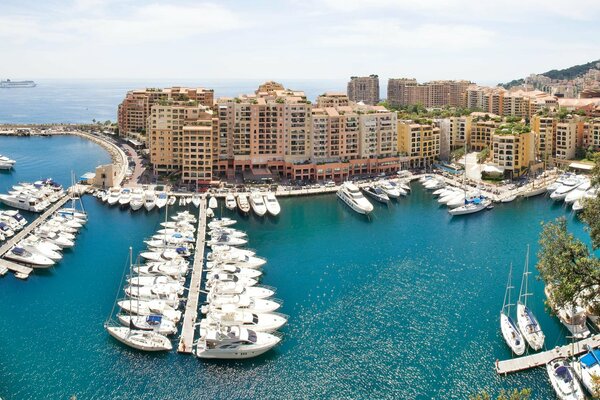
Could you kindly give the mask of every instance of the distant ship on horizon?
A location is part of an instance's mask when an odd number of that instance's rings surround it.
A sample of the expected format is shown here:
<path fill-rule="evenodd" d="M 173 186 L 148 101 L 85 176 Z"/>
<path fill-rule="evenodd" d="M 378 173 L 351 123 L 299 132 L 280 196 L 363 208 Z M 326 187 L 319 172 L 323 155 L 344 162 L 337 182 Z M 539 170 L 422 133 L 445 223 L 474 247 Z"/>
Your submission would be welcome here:
<path fill-rule="evenodd" d="M 0 80 L 0 88 L 31 88 L 36 87 L 36 83 L 35 82 L 31 80 L 21 81 L 13 81 L 9 79 L 5 79 L 7 80 Z"/>

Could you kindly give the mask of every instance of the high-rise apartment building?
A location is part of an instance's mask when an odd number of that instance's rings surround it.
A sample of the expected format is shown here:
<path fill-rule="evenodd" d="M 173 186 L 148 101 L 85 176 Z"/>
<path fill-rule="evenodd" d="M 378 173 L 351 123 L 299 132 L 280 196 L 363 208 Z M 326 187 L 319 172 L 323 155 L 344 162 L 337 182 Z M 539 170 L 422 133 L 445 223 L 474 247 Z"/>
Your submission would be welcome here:
<path fill-rule="evenodd" d="M 515 178 L 523 174 L 535 159 L 534 154 L 534 134 L 528 126 L 520 123 L 500 124 L 492 135 L 491 154 L 494 164 L 502 168 L 510 177 Z"/>
<path fill-rule="evenodd" d="M 464 107 L 466 103 L 466 93 L 467 89 L 471 83 L 467 81 L 434 81 L 418 84 L 416 80 L 403 78 L 397 79 L 392 78 L 388 80 L 387 102 L 394 107 L 420 104 L 428 108 L 442 107 L 446 106 L 457 107 Z"/>
<path fill-rule="evenodd" d="M 217 135 L 218 120 L 212 109 L 200 104 L 195 100 L 179 101 L 165 100 L 152 106 L 148 120 L 148 139 L 151 165 L 156 173 L 162 173 L 181 172 L 182 182 L 189 184 L 208 184 L 212 180 L 213 160 L 215 149 L 215 139 Z"/>
<path fill-rule="evenodd" d="M 502 119 L 495 115 L 491 115 L 483 113 L 473 113 L 472 115 L 470 134 L 468 146 L 471 151 L 481 151 L 485 148 L 490 148 L 493 135 L 500 124 Z"/>
<path fill-rule="evenodd" d="M 543 161 L 547 161 L 554 156 L 555 144 L 556 118 L 550 116 L 536 115 L 531 116 L 531 124 L 532 130 L 535 134 L 535 153 L 538 158 Z"/>
<path fill-rule="evenodd" d="M 153 105 L 165 100 L 182 101 L 192 100 L 207 107 L 213 107 L 214 93 L 213 89 L 197 88 L 172 87 L 162 89 L 150 88 L 128 91 L 124 100 L 118 105 L 118 124 L 120 136 L 135 139 L 147 145 L 147 133 L 148 129 L 147 122 L 149 116 Z"/>
<path fill-rule="evenodd" d="M 432 124 L 421 124 L 409 120 L 398 122 L 398 148 L 402 156 L 408 157 L 407 167 L 411 168 L 420 168 L 431 167 L 434 161 L 440 158 L 440 129 Z"/>
<path fill-rule="evenodd" d="M 347 94 L 350 101 L 357 102 L 362 102 L 368 105 L 375 105 L 379 103 L 380 99 L 380 92 L 378 75 L 368 75 L 370 76 L 361 77 L 353 76 L 347 86 Z"/>

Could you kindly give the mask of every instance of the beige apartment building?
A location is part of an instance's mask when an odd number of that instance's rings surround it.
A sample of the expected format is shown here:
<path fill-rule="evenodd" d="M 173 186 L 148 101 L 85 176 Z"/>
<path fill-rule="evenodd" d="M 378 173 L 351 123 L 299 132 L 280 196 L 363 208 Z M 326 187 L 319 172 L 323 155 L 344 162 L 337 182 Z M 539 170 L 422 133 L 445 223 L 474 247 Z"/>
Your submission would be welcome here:
<path fill-rule="evenodd" d="M 554 117 L 550 116 L 536 115 L 531 116 L 531 124 L 532 130 L 535 134 L 535 153 L 540 160 L 547 161 L 554 156 L 555 142 L 556 120 Z"/>
<path fill-rule="evenodd" d="M 407 165 L 408 168 L 422 168 L 429 167 L 439 158 L 440 152 L 440 129 L 432 124 L 419 124 L 409 120 L 398 122 L 398 146 L 400 153 L 408 158 Z"/>
<path fill-rule="evenodd" d="M 213 107 L 214 93 L 213 89 L 197 88 L 173 87 L 164 89 L 154 88 L 149 88 L 129 91 L 118 107 L 118 118 L 119 136 L 137 140 L 147 145 L 147 133 L 148 129 L 147 122 L 152 106 L 162 101 L 170 100 L 179 101 L 193 100 L 207 107 Z"/>
<path fill-rule="evenodd" d="M 511 178 L 515 178 L 523 174 L 535 159 L 534 133 L 525 126 L 521 124 L 501 124 L 495 131 L 492 137 L 491 152 L 492 159 L 494 164 L 502 168 Z"/>
<path fill-rule="evenodd" d="M 578 123 L 572 120 L 570 121 L 560 121 L 556 123 L 555 142 L 555 158 L 560 159 L 567 160 L 575 158 L 578 139 Z"/>
<path fill-rule="evenodd" d="M 452 151 L 457 149 L 462 148 L 469 144 L 470 140 L 471 130 L 471 125 L 472 117 L 470 116 L 452 117 L 449 118 L 449 135 L 450 150 Z"/>
<path fill-rule="evenodd" d="M 152 106 L 148 120 L 148 139 L 151 163 L 155 172 L 164 173 L 181 172 L 182 182 L 189 184 L 208 184 L 212 179 L 214 144 L 214 139 L 217 133 L 218 121 L 211 108 L 204 106 L 195 101 L 164 101 Z"/>
<path fill-rule="evenodd" d="M 427 82 L 419 85 L 416 80 L 403 78 L 398 79 L 390 78 L 388 82 L 387 102 L 393 107 L 397 107 L 420 104 L 428 108 L 442 107 L 446 106 L 457 107 L 464 107 L 466 98 L 466 90 L 472 84 L 468 81 L 451 81 L 447 80 Z"/>
<path fill-rule="evenodd" d="M 350 101 L 355 102 L 362 102 L 368 105 L 377 105 L 380 100 L 380 92 L 378 75 L 371 75 L 362 77 L 353 76 L 347 86 L 347 95 Z"/>
<path fill-rule="evenodd" d="M 485 148 L 491 148 L 492 140 L 493 135 L 500 124 L 502 119 L 496 115 L 481 113 L 472 113 L 471 127 L 469 140 L 468 144 L 471 151 L 481 151 Z"/>

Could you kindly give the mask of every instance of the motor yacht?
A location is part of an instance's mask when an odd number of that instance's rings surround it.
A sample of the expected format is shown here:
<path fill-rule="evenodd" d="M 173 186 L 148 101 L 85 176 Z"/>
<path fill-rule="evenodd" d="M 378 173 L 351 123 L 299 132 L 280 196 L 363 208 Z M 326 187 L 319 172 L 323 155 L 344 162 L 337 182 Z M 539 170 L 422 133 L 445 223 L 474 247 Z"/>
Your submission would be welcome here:
<path fill-rule="evenodd" d="M 271 297 L 275 294 L 275 291 L 264 287 L 254 286 L 247 287 L 242 284 L 234 282 L 215 282 L 210 288 L 211 293 L 215 295 L 246 295 L 249 297 L 257 299 L 265 299 Z"/>
<path fill-rule="evenodd" d="M 206 269 L 206 279 L 210 279 L 216 274 L 222 273 L 231 274 L 237 276 L 241 278 L 249 278 L 258 279 L 262 274 L 261 270 L 249 268 L 236 266 L 228 264 L 222 265 L 218 264 Z"/>
<path fill-rule="evenodd" d="M 197 358 L 220 359 L 244 359 L 259 356 L 277 345 L 282 340 L 277 336 L 273 335 L 272 333 L 258 332 L 237 326 L 231 326 L 218 329 L 200 329 L 200 338 L 196 344 L 195 354 Z"/>
<path fill-rule="evenodd" d="M 130 206 L 131 210 L 136 211 L 143 207 L 145 204 L 145 195 L 143 189 L 139 188 L 135 188 L 132 192 L 130 202 Z"/>
<path fill-rule="evenodd" d="M 211 195 L 209 198 L 208 203 L 208 207 L 214 209 L 215 209 L 218 207 L 218 203 L 216 198 L 215 197 Z"/>
<path fill-rule="evenodd" d="M 232 193 L 228 193 L 225 199 L 225 205 L 227 209 L 231 210 L 235 210 L 237 206 L 236 203 L 235 197 Z"/>
<path fill-rule="evenodd" d="M 219 272 L 207 274 L 206 283 L 205 285 L 206 289 L 210 289 L 212 286 L 227 282 L 230 282 L 247 287 L 251 287 L 258 284 L 258 280 L 253 278 L 247 277 L 241 277 L 237 275 L 225 273 L 226 272 Z"/>
<path fill-rule="evenodd" d="M 580 186 L 585 182 L 576 176 L 575 176 L 570 178 L 563 181 L 562 184 L 551 193 L 550 198 L 556 201 L 563 201 L 566 197 L 568 193 Z"/>
<path fill-rule="evenodd" d="M 214 245 L 220 245 L 239 246 L 243 246 L 248 242 L 245 239 L 231 236 L 224 233 L 217 236 L 210 237 L 212 238 L 205 243 L 211 247 Z"/>
<path fill-rule="evenodd" d="M 139 255 L 146 260 L 162 262 L 163 261 L 168 261 L 178 259 L 182 257 L 189 257 L 189 250 L 182 248 L 175 249 L 168 249 L 163 251 L 159 251 L 151 252 L 153 251 L 143 252 Z"/>
<path fill-rule="evenodd" d="M 107 200 L 108 205 L 112 206 L 118 204 L 121 194 L 121 189 L 117 187 L 114 187 L 109 190 Z"/>
<path fill-rule="evenodd" d="M 208 234 L 210 236 L 219 236 L 224 234 L 232 236 L 232 237 L 245 238 L 248 236 L 245 232 L 230 228 L 217 228 L 209 231 Z"/>
<path fill-rule="evenodd" d="M 584 400 L 585 396 L 584 392 L 567 359 L 563 357 L 559 357 L 552 360 L 546 364 L 546 370 L 553 388 L 557 396 L 561 400 Z"/>
<path fill-rule="evenodd" d="M 168 201 L 168 197 L 166 193 L 162 191 L 160 191 L 156 193 L 156 195 L 155 204 L 158 209 L 160 209 L 166 206 Z"/>
<path fill-rule="evenodd" d="M 373 211 L 373 206 L 362 194 L 357 186 L 350 182 L 344 182 L 341 186 L 337 193 L 337 197 L 341 200 L 357 213 L 366 215 Z"/>
<path fill-rule="evenodd" d="M 4 256 L 4 258 L 24 264 L 30 265 L 34 268 L 47 268 L 55 264 L 55 262 L 47 257 L 39 254 L 34 254 L 27 250 L 23 248 L 18 246 L 13 246 Z"/>
<path fill-rule="evenodd" d="M 281 208 L 278 200 L 273 192 L 267 192 L 263 197 L 264 203 L 266 207 L 268 213 L 273 216 L 277 216 L 281 213 Z"/>
<path fill-rule="evenodd" d="M 133 276 L 126 279 L 131 286 L 142 286 L 163 285 L 167 284 L 174 285 L 181 285 L 185 282 L 185 278 L 174 278 L 167 276 Z"/>
<path fill-rule="evenodd" d="M 200 323 L 200 328 L 215 328 L 219 326 L 239 326 L 259 332 L 273 332 L 284 326 L 287 322 L 287 317 L 279 313 L 256 313 L 237 309 L 233 307 L 226 311 L 212 310 L 207 313 L 205 318 Z"/>
<path fill-rule="evenodd" d="M 587 179 L 585 179 L 581 185 L 567 193 L 567 194 L 564 199 L 565 204 L 572 204 L 576 201 L 584 197 L 586 193 L 590 188 L 591 186 L 591 182 Z"/>
<path fill-rule="evenodd" d="M 240 295 L 224 295 L 210 294 L 209 292 L 208 301 L 209 305 L 217 309 L 222 309 L 228 307 L 227 305 L 233 305 L 237 308 L 255 312 L 271 312 L 275 311 L 281 307 L 281 303 L 273 299 L 260 299 L 251 297 L 246 294 Z"/>
<path fill-rule="evenodd" d="M 211 229 L 227 227 L 231 226 L 237 223 L 237 221 L 233 219 L 229 218 L 217 218 L 212 220 L 212 221 L 208 223 L 208 227 Z"/>
<path fill-rule="evenodd" d="M 15 233 L 8 224 L 4 222 L 0 222 L 0 232 L 6 237 L 10 237 L 14 236 Z"/>
<path fill-rule="evenodd" d="M 52 243 L 45 241 L 33 236 L 33 238 L 30 237 L 20 241 L 17 246 L 24 249 L 30 253 L 40 255 L 50 259 L 50 260 L 57 261 L 61 260 L 63 256 L 54 248 L 58 247 Z"/>
<path fill-rule="evenodd" d="M 221 256 L 238 255 L 248 256 L 251 257 L 257 255 L 253 250 L 243 249 L 239 249 L 239 248 L 226 245 L 215 245 L 211 247 L 212 251 L 207 254 L 207 260 L 210 261 L 218 260 Z"/>
<path fill-rule="evenodd" d="M 40 227 L 35 230 L 35 235 L 40 238 L 50 242 L 56 245 L 62 249 L 66 248 L 70 248 L 74 246 L 74 241 L 67 237 L 62 234 Z"/>
<path fill-rule="evenodd" d="M 393 198 L 397 199 L 398 198 L 402 195 L 406 195 L 407 193 L 405 190 L 398 186 L 395 186 L 392 182 L 385 180 L 383 180 L 376 183 L 376 187 L 377 187 L 385 193 L 388 197 L 389 198 Z"/>
<path fill-rule="evenodd" d="M 262 195 L 257 191 L 255 191 L 250 194 L 249 198 L 249 202 L 252 209 L 257 216 L 261 217 L 265 215 L 267 211 L 267 209 Z"/>
<path fill-rule="evenodd" d="M 192 200 L 191 200 L 193 205 L 197 208 L 199 208 L 201 201 L 201 196 L 197 193 L 192 196 Z"/>
<path fill-rule="evenodd" d="M 4 170 L 12 169 L 13 167 L 16 163 L 16 161 L 7 157 L 3 155 L 0 155 L 0 169 L 6 169 Z"/>
<path fill-rule="evenodd" d="M 4 203 L 5 205 L 19 209 L 36 213 L 40 213 L 47 209 L 50 205 L 50 202 L 42 198 L 27 194 L 22 193 L 14 195 L 8 194 L 0 194 L 0 202 Z"/>
<path fill-rule="evenodd" d="M 18 211 L 14 210 L 5 210 L 1 212 L 3 213 L 3 214 L 12 218 L 16 220 L 22 228 L 26 226 L 27 225 L 27 221 Z"/>
<path fill-rule="evenodd" d="M 178 199 L 174 196 L 171 196 L 168 198 L 167 205 L 171 206 L 175 205 L 175 204 L 177 200 Z"/>
<path fill-rule="evenodd" d="M 216 267 L 219 265 L 224 265 L 228 264 L 241 267 L 246 268 L 256 269 L 261 267 L 267 263 L 266 259 L 255 256 L 251 256 L 246 254 L 227 252 L 228 253 L 223 253 L 212 256 L 210 260 L 206 263 L 208 270 Z"/>
<path fill-rule="evenodd" d="M 132 195 L 131 189 L 127 188 L 122 188 L 120 196 L 118 202 L 121 207 L 126 207 L 130 203 Z"/>
<path fill-rule="evenodd" d="M 243 193 L 239 193 L 237 196 L 237 201 L 238 209 L 244 214 L 248 214 L 250 210 L 250 204 L 249 204 L 247 195 Z"/>
<path fill-rule="evenodd" d="M 386 204 L 388 204 L 390 200 L 390 199 L 386 193 L 381 188 L 377 186 L 373 186 L 369 185 L 362 188 L 363 192 L 368 196 L 379 202 Z"/>
<path fill-rule="evenodd" d="M 164 301 L 156 299 L 144 301 L 142 300 L 125 299 L 117 302 L 118 306 L 124 311 L 128 313 L 145 316 L 158 314 L 164 316 L 168 319 L 176 323 L 180 321 L 182 316 L 181 312 Z"/>

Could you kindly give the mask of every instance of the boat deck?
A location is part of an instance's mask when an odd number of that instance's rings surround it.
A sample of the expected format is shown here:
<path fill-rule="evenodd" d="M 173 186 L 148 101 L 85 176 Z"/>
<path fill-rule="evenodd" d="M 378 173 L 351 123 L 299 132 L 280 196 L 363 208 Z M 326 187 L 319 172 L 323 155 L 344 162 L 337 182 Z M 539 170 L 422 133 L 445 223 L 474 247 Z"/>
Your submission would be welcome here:
<path fill-rule="evenodd" d="M 504 375 L 537 367 L 543 366 L 553 359 L 560 357 L 568 357 L 581 354 L 586 352 L 585 346 L 587 345 L 593 348 L 600 347 L 600 333 L 586 339 L 573 343 L 542 352 L 516 358 L 496 362 L 495 368 L 497 373 Z"/>
<path fill-rule="evenodd" d="M 71 187 L 64 196 L 51 206 L 34 220 L 0 246 L 0 257 L 4 256 L 13 246 L 22 240 L 66 203 L 70 199 L 69 192 L 71 191 Z M 0 265 L 7 267 L 10 270 L 16 273 L 20 273 L 28 276 L 34 270 L 32 268 L 2 259 L 0 259 Z"/>
<path fill-rule="evenodd" d="M 202 198 L 199 207 L 198 225 L 194 259 L 190 284 L 183 320 L 183 324 L 177 352 L 191 354 L 193 345 L 195 330 L 195 326 L 198 314 L 198 308 L 199 296 L 201 288 L 201 281 L 203 269 L 206 231 L 206 209 L 207 203 L 205 198 Z"/>

